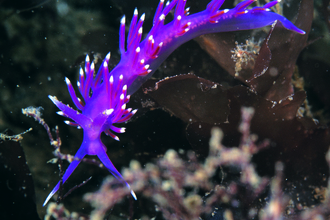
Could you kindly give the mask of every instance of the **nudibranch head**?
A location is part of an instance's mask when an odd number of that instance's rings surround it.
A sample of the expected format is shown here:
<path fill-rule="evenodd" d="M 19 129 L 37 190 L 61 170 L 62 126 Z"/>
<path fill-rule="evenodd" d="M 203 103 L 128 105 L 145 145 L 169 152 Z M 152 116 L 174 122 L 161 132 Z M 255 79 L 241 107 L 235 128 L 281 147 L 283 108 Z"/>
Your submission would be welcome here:
<path fill-rule="evenodd" d="M 108 64 L 110 57 L 110 52 L 104 60 L 101 65 L 98 72 L 94 78 L 95 67 L 94 62 L 91 63 L 88 54 L 86 57 L 84 70 L 80 68 L 79 80 L 77 84 L 82 99 L 78 98 L 72 84 L 68 78 L 64 78 L 73 102 L 80 112 L 74 110 L 58 101 L 55 97 L 49 96 L 54 103 L 61 110 L 58 114 L 72 119 L 74 121 L 65 121 L 65 123 L 86 130 L 91 130 L 98 135 L 104 132 L 116 140 L 120 139 L 113 133 L 121 133 L 125 132 L 125 128 L 119 128 L 113 125 L 127 121 L 138 111 L 126 107 L 131 95 L 127 95 L 127 85 L 124 85 L 123 75 L 115 76 L 109 74 Z"/>

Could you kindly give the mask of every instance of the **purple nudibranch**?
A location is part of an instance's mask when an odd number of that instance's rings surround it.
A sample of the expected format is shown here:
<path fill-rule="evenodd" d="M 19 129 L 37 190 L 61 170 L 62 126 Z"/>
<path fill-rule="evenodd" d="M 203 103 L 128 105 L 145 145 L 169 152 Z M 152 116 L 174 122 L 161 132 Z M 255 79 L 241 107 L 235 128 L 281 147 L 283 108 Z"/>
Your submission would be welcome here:
<path fill-rule="evenodd" d="M 285 28 L 300 34 L 306 34 L 284 17 L 271 11 L 270 8 L 280 2 L 280 0 L 271 1 L 262 7 L 247 8 L 255 0 L 247 0 L 240 3 L 233 9 L 218 10 L 225 0 L 212 0 L 204 11 L 189 15 L 189 8 L 185 8 L 186 0 L 173 0 L 164 4 L 164 0 L 160 0 L 153 21 L 153 26 L 145 39 L 141 42 L 142 34 L 142 28 L 145 17 L 144 13 L 138 20 L 138 11 L 135 9 L 126 40 L 125 33 L 125 15 L 121 20 L 119 36 L 121 59 L 118 65 L 109 73 L 108 66 L 110 52 L 105 58 L 96 76 L 94 76 L 94 62 L 90 63 L 89 57 L 86 56 L 85 68 L 80 70 L 80 77 L 78 83 L 80 95 L 83 99 L 78 98 L 70 81 L 66 78 L 68 89 L 74 103 L 79 111 L 73 109 L 59 101 L 53 96 L 48 96 L 60 110 L 58 114 L 74 120 L 66 123 L 83 129 L 84 133 L 83 141 L 75 156 L 75 160 L 70 164 L 63 176 L 63 183 L 68 179 L 85 155 L 97 155 L 106 168 L 118 179 L 125 183 L 136 200 L 136 195 L 110 160 L 106 152 L 106 148 L 100 138 L 102 131 L 116 140 L 120 140 L 114 133 L 125 133 L 125 128 L 119 128 L 113 125 L 128 121 L 137 111 L 125 107 L 130 97 L 154 72 L 165 59 L 178 47 L 182 44 L 200 35 L 210 33 L 253 29 L 271 25 L 276 21 L 280 21 Z M 43 205 L 46 205 L 50 198 L 59 190 L 60 181 L 47 197 Z M 174 9 L 174 18 L 170 23 L 164 24 L 165 17 Z"/>

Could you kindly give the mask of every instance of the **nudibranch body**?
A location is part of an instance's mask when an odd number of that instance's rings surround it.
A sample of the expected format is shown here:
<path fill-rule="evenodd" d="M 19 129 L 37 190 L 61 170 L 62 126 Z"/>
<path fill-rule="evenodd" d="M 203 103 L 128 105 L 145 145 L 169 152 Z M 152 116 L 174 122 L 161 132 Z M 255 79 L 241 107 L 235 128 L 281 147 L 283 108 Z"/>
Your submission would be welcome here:
<path fill-rule="evenodd" d="M 84 130 L 83 142 L 75 156 L 76 160 L 71 163 L 64 174 L 62 181 L 64 183 L 73 172 L 85 155 L 97 155 L 106 168 L 118 179 L 122 181 L 130 189 L 129 185 L 113 165 L 106 153 L 106 148 L 100 139 L 102 131 L 116 140 L 120 139 L 113 133 L 122 133 L 126 130 L 113 125 L 126 122 L 135 114 L 136 110 L 126 109 L 126 104 L 129 100 L 129 95 L 135 92 L 153 73 L 166 58 L 180 45 L 200 35 L 208 33 L 233 31 L 260 28 L 272 24 L 276 21 L 280 21 L 285 28 L 300 34 L 305 33 L 281 15 L 271 12 L 269 8 L 277 4 L 279 0 L 272 1 L 261 7 L 247 8 L 255 0 L 247 0 L 240 3 L 233 9 L 218 10 L 225 0 L 212 0 L 204 11 L 189 15 L 189 8 L 185 8 L 186 0 L 173 0 L 164 6 L 164 0 L 161 0 L 157 8 L 153 21 L 153 26 L 145 39 L 141 43 L 142 33 L 142 28 L 145 17 L 144 13 L 138 20 L 138 11 L 135 9 L 126 41 L 125 32 L 125 15 L 121 20 L 119 36 L 121 57 L 119 64 L 109 73 L 108 62 L 110 58 L 109 53 L 102 63 L 98 73 L 94 76 L 95 66 L 86 56 L 85 69 L 80 71 L 80 78 L 78 82 L 78 86 L 82 100 L 78 98 L 70 81 L 65 79 L 70 94 L 75 105 L 80 111 L 75 110 L 59 101 L 53 96 L 48 96 L 61 111 L 57 113 L 74 121 L 66 121 L 67 124 L 80 127 Z M 44 206 L 58 190 L 60 185 L 60 181 L 51 192 L 45 201 Z M 174 19 L 165 25 L 165 17 L 174 9 Z M 131 190 L 132 196 L 136 199 L 135 193 Z"/>
<path fill-rule="evenodd" d="M 189 15 L 189 8 L 185 8 L 186 0 L 173 0 L 164 7 L 164 0 L 161 0 L 157 8 L 153 21 L 153 26 L 145 38 L 141 43 L 142 27 L 144 20 L 144 14 L 138 19 L 138 13 L 136 8 L 131 22 L 127 39 L 127 45 L 125 45 L 125 16 L 121 19 L 120 36 L 120 43 L 121 61 L 112 71 L 114 75 L 119 74 L 123 74 L 125 79 L 127 80 L 128 94 L 133 94 L 154 72 L 165 59 L 177 48 L 182 44 L 198 36 L 209 33 L 223 32 L 254 29 L 271 25 L 276 21 L 280 21 L 285 28 L 296 32 L 300 34 L 306 34 L 284 17 L 271 11 L 270 8 L 280 2 L 280 0 L 276 0 L 268 3 L 262 7 L 255 7 L 251 9 L 246 8 L 256 0 L 247 0 L 240 3 L 233 9 L 218 10 L 225 0 L 212 0 L 204 11 Z M 173 20 L 166 24 L 164 23 L 165 17 L 174 9 Z"/>

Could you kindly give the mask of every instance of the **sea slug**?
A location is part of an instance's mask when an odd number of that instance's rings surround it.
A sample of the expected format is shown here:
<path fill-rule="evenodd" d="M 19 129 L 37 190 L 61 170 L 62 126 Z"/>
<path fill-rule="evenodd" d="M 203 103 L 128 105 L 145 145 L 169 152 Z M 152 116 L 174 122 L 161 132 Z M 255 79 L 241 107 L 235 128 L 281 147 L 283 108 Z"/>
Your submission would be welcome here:
<path fill-rule="evenodd" d="M 204 11 L 189 15 L 189 8 L 185 8 L 186 0 L 173 0 L 164 5 L 164 0 L 160 0 L 153 21 L 153 26 L 145 39 L 141 41 L 145 16 L 144 13 L 138 20 L 138 12 L 136 8 L 128 32 L 127 40 L 125 34 L 125 15 L 121 20 L 119 37 L 120 45 L 121 59 L 118 65 L 109 73 L 108 66 L 110 52 L 102 63 L 98 73 L 94 76 L 95 67 L 87 55 L 84 70 L 80 68 L 80 77 L 78 84 L 81 99 L 77 96 L 69 79 L 65 79 L 69 92 L 78 111 L 62 103 L 53 96 L 48 96 L 60 110 L 58 114 L 69 118 L 74 121 L 66 121 L 67 124 L 82 128 L 84 132 L 83 141 L 75 156 L 76 160 L 71 163 L 64 174 L 62 181 L 64 183 L 73 172 L 85 155 L 97 155 L 106 168 L 118 179 L 122 181 L 130 190 L 132 195 L 136 200 L 136 195 L 112 163 L 106 153 L 106 147 L 101 141 L 100 136 L 103 132 L 115 139 L 120 140 L 114 133 L 123 133 L 126 129 L 117 127 L 114 125 L 125 122 L 134 115 L 136 111 L 125 107 L 131 95 L 146 81 L 166 58 L 178 47 L 182 44 L 200 35 L 208 33 L 233 31 L 260 28 L 272 24 L 276 21 L 280 21 L 284 27 L 299 34 L 306 34 L 284 17 L 271 11 L 271 7 L 277 4 L 280 0 L 271 1 L 262 7 L 247 8 L 255 0 L 247 0 L 240 3 L 233 9 L 218 10 L 225 0 L 212 0 Z M 49 200 L 58 190 L 60 186 L 60 181 L 47 197 L 43 205 L 46 205 Z M 173 10 L 174 19 L 170 22 L 165 24 L 165 18 Z"/>

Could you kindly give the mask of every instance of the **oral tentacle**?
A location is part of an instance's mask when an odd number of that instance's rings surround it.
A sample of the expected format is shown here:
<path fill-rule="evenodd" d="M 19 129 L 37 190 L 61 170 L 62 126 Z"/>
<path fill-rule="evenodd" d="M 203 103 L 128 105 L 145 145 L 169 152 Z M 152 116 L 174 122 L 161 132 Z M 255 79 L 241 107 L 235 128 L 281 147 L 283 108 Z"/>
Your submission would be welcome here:
<path fill-rule="evenodd" d="M 73 109 L 59 101 L 58 100 L 55 96 L 49 96 L 49 97 L 54 104 L 62 111 L 58 112 L 59 115 L 67 117 L 71 119 L 81 126 L 83 128 L 85 124 L 86 126 L 90 124 L 91 124 L 91 119 L 87 117 L 79 112 Z"/>

